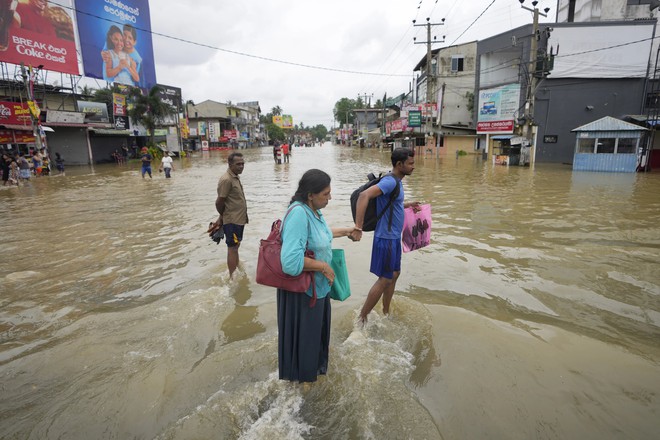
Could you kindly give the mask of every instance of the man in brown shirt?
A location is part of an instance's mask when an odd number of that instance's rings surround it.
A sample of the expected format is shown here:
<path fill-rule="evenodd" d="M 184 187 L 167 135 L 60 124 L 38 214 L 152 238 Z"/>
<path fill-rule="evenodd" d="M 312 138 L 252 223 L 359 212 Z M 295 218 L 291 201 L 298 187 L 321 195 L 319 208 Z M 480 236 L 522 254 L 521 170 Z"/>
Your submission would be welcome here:
<path fill-rule="evenodd" d="M 240 262 L 238 250 L 243 237 L 244 226 L 248 223 L 247 204 L 239 176 L 243 171 L 245 163 L 242 154 L 238 152 L 232 152 L 228 158 L 228 170 L 220 177 L 217 188 L 217 198 L 215 204 L 219 216 L 216 222 L 212 224 L 208 231 L 211 236 L 218 229 L 222 226 L 228 247 L 227 260 L 230 278 Z"/>

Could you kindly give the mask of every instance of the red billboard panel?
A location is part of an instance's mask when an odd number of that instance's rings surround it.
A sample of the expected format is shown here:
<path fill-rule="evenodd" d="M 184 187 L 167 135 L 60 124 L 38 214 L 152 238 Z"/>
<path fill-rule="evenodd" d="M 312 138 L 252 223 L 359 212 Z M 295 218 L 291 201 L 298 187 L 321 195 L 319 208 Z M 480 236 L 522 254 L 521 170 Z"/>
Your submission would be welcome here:
<path fill-rule="evenodd" d="M 501 121 L 485 121 L 477 123 L 477 133 L 496 133 L 500 134 L 513 133 L 514 125 L 514 120 L 503 120 Z"/>
<path fill-rule="evenodd" d="M 13 143 L 14 141 L 13 132 L 10 130 L 0 130 L 0 144 L 4 144 Z"/>
<path fill-rule="evenodd" d="M 23 103 L 10 102 L 6 101 L 0 101 L 0 125 L 25 125 L 28 130 L 32 129 L 31 115 L 30 110 L 28 105 Z"/>
<path fill-rule="evenodd" d="M 61 5 L 70 7 L 68 9 L 52 4 L 44 0 L 31 0 L 20 2 L 13 0 L 0 0 L 0 60 L 18 65 L 23 64 L 34 67 L 41 66 L 48 70 L 79 75 L 73 20 L 70 14 L 71 0 L 61 0 Z"/>

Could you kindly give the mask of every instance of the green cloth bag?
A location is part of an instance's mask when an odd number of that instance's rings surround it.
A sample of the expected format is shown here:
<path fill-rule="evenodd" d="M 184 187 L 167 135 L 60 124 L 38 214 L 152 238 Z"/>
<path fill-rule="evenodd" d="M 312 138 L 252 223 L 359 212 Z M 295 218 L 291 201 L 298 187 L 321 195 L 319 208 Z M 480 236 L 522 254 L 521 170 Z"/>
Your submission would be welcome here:
<path fill-rule="evenodd" d="M 335 278 L 330 290 L 330 297 L 335 300 L 343 301 L 349 297 L 351 293 L 349 280 L 344 251 L 343 249 L 332 249 L 332 257 L 331 266 L 335 274 Z"/>

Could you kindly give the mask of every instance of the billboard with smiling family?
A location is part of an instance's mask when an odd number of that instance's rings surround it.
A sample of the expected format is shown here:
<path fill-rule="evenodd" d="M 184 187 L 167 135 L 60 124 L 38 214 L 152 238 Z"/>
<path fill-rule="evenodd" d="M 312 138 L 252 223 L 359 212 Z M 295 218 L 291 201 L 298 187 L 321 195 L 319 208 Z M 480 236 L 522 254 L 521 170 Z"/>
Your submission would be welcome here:
<path fill-rule="evenodd" d="M 55 1 L 41 0 L 0 0 L 0 61 L 19 65 L 22 64 L 54 71 L 73 74 L 79 74 L 71 0 L 59 0 Z"/>
<path fill-rule="evenodd" d="M 156 79 L 148 0 L 105 0 L 77 2 L 77 20 L 85 76 L 122 84 L 144 88 L 150 88 L 156 84 Z"/>

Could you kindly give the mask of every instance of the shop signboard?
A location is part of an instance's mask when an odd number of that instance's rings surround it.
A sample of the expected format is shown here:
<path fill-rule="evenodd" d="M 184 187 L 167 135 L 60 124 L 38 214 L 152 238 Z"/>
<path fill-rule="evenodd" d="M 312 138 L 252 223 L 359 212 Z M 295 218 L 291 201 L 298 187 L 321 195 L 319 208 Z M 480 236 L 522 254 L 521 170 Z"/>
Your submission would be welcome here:
<path fill-rule="evenodd" d="M 109 123 L 109 117 L 107 107 L 105 103 L 78 100 L 78 108 L 81 113 L 85 114 L 85 118 L 86 122 Z"/>
<path fill-rule="evenodd" d="M 46 111 L 46 123 L 71 123 L 80 124 L 84 123 L 84 118 L 85 114 L 80 112 L 76 112 L 55 110 L 50 110 L 50 109 Z"/>
<path fill-rule="evenodd" d="M 409 110 L 408 113 L 408 126 L 411 127 L 421 127 L 422 123 L 422 111 L 420 110 Z"/>
<path fill-rule="evenodd" d="M 512 133 L 514 128 L 514 120 L 520 106 L 520 85 L 516 83 L 506 85 L 494 88 L 481 90 L 479 94 L 477 132 L 479 134 L 505 134 Z"/>
<path fill-rule="evenodd" d="M 0 144 L 6 144 L 13 143 L 14 139 L 12 130 L 0 130 Z"/>
<path fill-rule="evenodd" d="M 29 126 L 31 130 L 31 121 L 32 121 L 30 108 L 27 104 L 5 101 L 0 101 L 0 125 L 4 125 L 8 124 L 15 125 L 24 125 Z"/>

